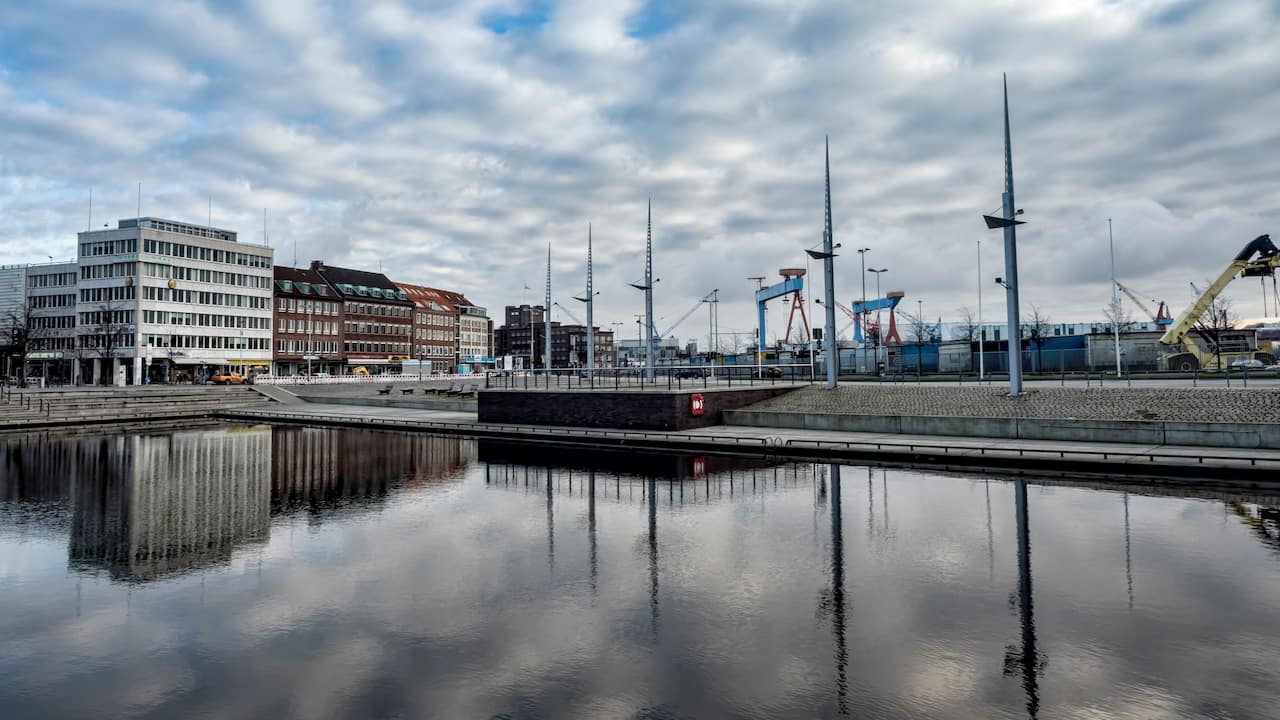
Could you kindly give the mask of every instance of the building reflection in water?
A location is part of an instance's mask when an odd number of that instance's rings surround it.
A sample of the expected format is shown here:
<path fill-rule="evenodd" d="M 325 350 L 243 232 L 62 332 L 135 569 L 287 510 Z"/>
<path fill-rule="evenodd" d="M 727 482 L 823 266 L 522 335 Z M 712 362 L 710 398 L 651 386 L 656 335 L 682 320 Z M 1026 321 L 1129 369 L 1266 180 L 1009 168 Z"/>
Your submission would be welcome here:
<path fill-rule="evenodd" d="M 830 480 L 831 550 L 830 569 L 831 573 L 829 609 L 832 617 L 832 630 L 834 638 L 838 702 L 837 706 L 840 716 L 849 715 L 848 692 L 848 653 L 846 633 L 846 606 L 845 591 L 841 472 L 841 466 L 832 463 L 828 468 Z M 868 491 L 872 490 L 869 479 Z"/>
<path fill-rule="evenodd" d="M 72 484 L 73 509 L 68 555 L 74 567 L 106 569 L 114 579 L 144 581 L 228 560 L 236 547 L 267 539 L 270 521 L 269 488 L 270 428 L 252 427 L 157 435 L 138 435 L 85 440 L 74 445 L 75 475 Z"/>
<path fill-rule="evenodd" d="M 6 503 L 5 523 L 37 526 L 68 535 L 68 563 L 76 570 L 103 571 L 120 581 L 146 581 L 228 561 L 236 550 L 268 540 L 272 515 L 301 508 L 321 519 L 325 510 L 357 504 L 378 504 L 391 487 L 408 489 L 461 480 L 464 469 L 476 456 L 475 442 L 458 438 L 352 430 L 256 426 L 212 428 L 161 434 L 59 436 L 26 435 L 4 443 L 0 479 L 0 502 Z"/>
<path fill-rule="evenodd" d="M 273 512 L 307 511 L 317 518 L 338 508 L 363 505 L 380 506 L 393 487 L 409 489 L 442 483 L 460 482 L 467 465 L 476 459 L 475 441 L 451 437 L 411 433 L 396 433 L 368 430 L 345 430 L 303 427 L 278 427 L 274 429 L 270 458 L 270 503 Z"/>

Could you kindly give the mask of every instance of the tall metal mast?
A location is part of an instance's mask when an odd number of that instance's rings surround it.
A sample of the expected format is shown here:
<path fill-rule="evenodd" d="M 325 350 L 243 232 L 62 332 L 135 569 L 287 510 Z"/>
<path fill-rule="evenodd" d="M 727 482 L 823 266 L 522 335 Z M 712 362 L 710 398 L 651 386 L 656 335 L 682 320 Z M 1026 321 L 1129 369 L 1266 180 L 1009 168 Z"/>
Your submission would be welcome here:
<path fill-rule="evenodd" d="M 586 295 L 587 343 L 587 362 L 588 378 L 592 377 L 595 365 L 595 350 L 593 316 L 594 293 L 593 288 L 592 265 L 592 228 L 589 222 L 588 235 L 588 255 L 587 262 Z"/>
<path fill-rule="evenodd" d="M 545 290 L 544 329 L 544 368 L 549 376 L 552 368 L 552 345 L 551 312 L 552 283 L 551 274 L 551 244 L 548 242 Z"/>
<path fill-rule="evenodd" d="M 1023 387 L 1022 376 L 1020 315 L 1019 310 L 1019 288 L 1016 243 L 1016 216 L 1007 82 L 1007 74 L 1004 78 L 1004 141 L 1005 163 L 1005 188 L 1002 199 L 1003 218 L 1006 222 L 1003 227 L 1005 263 L 1005 279 L 1008 331 L 1008 348 L 1010 396 L 1021 396 Z"/>
<path fill-rule="evenodd" d="M 829 137 L 825 142 L 825 223 L 823 243 L 825 295 L 825 323 L 824 340 L 828 348 L 826 368 L 827 372 L 827 389 L 834 389 L 837 385 L 839 354 L 838 339 L 836 335 L 834 272 L 833 227 L 831 205 L 829 149 Z"/>
<path fill-rule="evenodd" d="M 646 332 L 645 342 L 647 363 L 646 370 L 646 379 L 651 382 L 655 380 L 656 346 L 654 340 L 655 330 L 653 316 L 653 284 L 651 210 L 651 197 L 648 203 L 646 237 L 645 298 Z"/>
<path fill-rule="evenodd" d="M 1121 311 L 1115 268 L 1114 243 L 1112 229 L 1112 220 L 1108 218 L 1109 245 L 1111 273 L 1111 304 L 1116 372 L 1118 378 L 1122 372 L 1120 348 L 1120 333 Z"/>

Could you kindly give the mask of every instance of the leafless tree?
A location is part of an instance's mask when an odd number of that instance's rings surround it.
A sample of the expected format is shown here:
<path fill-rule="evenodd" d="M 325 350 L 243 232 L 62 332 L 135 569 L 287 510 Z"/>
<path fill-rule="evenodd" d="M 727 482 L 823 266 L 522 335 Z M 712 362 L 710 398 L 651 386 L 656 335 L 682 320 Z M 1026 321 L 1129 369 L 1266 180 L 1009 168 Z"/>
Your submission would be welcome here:
<path fill-rule="evenodd" d="M 929 324 L 924 318 L 899 310 L 898 315 L 907 321 L 906 334 L 906 339 L 916 347 L 916 366 L 917 374 L 922 373 L 923 346 L 935 340 L 935 325 Z"/>
<path fill-rule="evenodd" d="M 959 308 L 960 321 L 959 326 L 955 328 L 953 335 L 953 339 L 966 341 L 971 343 L 976 342 L 980 339 L 980 327 L 971 310 L 966 306 Z"/>
<path fill-rule="evenodd" d="M 115 357 L 121 348 L 125 346 L 125 336 L 131 329 L 132 323 L 126 322 L 126 311 L 117 300 L 107 299 L 100 304 L 93 317 L 97 322 L 88 324 L 79 338 L 83 350 L 105 360 Z M 107 379 L 108 384 L 113 380 Z"/>
<path fill-rule="evenodd" d="M 1110 327 L 1114 327 L 1118 329 L 1120 333 L 1125 333 L 1133 331 L 1137 327 L 1138 323 L 1134 321 L 1130 312 L 1120 305 L 1120 310 L 1118 318 L 1111 307 L 1104 307 L 1102 311 L 1105 323 Z"/>
<path fill-rule="evenodd" d="M 1213 300 L 1205 311 L 1195 323 L 1194 330 L 1207 344 L 1217 359 L 1218 366 L 1222 367 L 1221 359 L 1223 335 L 1225 331 L 1233 330 L 1239 319 L 1232 299 L 1223 295 L 1219 295 Z"/>
<path fill-rule="evenodd" d="M 1034 304 L 1030 306 L 1031 312 L 1022 318 L 1021 325 L 1023 336 L 1032 342 L 1036 351 L 1036 371 L 1039 372 L 1043 366 L 1042 359 L 1042 348 L 1044 340 L 1051 334 L 1052 324 L 1050 317 Z"/>
<path fill-rule="evenodd" d="M 19 377 L 18 382 L 24 388 L 26 384 L 28 356 L 31 352 L 40 348 L 42 339 L 48 335 L 48 331 L 38 326 L 36 311 L 29 302 L 24 302 L 7 311 L 0 320 L 1 342 L 10 347 L 10 357 L 17 359 L 16 366 L 8 369 L 9 374 L 16 372 Z"/>

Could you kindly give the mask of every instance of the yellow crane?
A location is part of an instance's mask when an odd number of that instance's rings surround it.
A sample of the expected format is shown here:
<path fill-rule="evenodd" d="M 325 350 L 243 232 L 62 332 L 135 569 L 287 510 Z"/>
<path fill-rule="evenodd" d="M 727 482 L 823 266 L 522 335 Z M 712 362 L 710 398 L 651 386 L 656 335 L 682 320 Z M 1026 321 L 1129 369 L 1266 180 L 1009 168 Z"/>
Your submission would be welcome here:
<path fill-rule="evenodd" d="M 1220 362 L 1229 362 L 1235 359 L 1254 359 L 1255 352 L 1216 353 L 1205 349 L 1188 336 L 1196 329 L 1196 324 L 1226 287 L 1237 277 L 1274 276 L 1276 268 L 1280 266 L 1280 251 L 1271 240 L 1269 234 L 1259 236 L 1246 245 L 1217 277 L 1199 294 L 1193 302 L 1168 328 L 1158 342 L 1170 350 L 1163 357 L 1163 368 L 1170 370 L 1219 369 Z"/>

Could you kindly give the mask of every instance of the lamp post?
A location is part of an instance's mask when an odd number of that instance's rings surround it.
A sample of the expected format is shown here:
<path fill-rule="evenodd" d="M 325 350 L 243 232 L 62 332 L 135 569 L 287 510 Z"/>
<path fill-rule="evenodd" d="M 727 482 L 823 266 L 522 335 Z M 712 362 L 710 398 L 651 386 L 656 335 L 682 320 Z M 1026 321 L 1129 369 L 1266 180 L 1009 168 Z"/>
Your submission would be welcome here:
<path fill-rule="evenodd" d="M 982 294 L 981 245 L 980 236 L 977 240 L 978 307 L 978 343 L 979 347 L 978 356 L 979 367 L 978 372 L 979 381 L 985 380 L 985 330 L 982 319 Z"/>
<path fill-rule="evenodd" d="M 1025 223 L 1016 218 L 1023 212 L 1016 208 L 1014 188 L 1007 86 L 1007 77 L 1004 82 L 1003 124 L 1004 132 L 1004 171 L 1005 179 L 1000 216 L 985 215 L 984 219 L 988 229 L 1001 229 L 1004 235 L 1005 278 L 997 281 L 1006 289 L 1006 298 L 1010 397 L 1017 397 L 1023 394 L 1019 307 L 1019 292 L 1016 244 L 1016 226 Z"/>
<path fill-rule="evenodd" d="M 718 353 L 717 330 L 718 298 L 718 289 L 714 289 L 708 297 L 702 300 L 708 304 L 709 314 L 708 318 L 709 322 L 709 336 L 708 340 L 711 345 L 709 349 L 709 356 L 710 376 L 714 379 L 714 368 Z"/>

